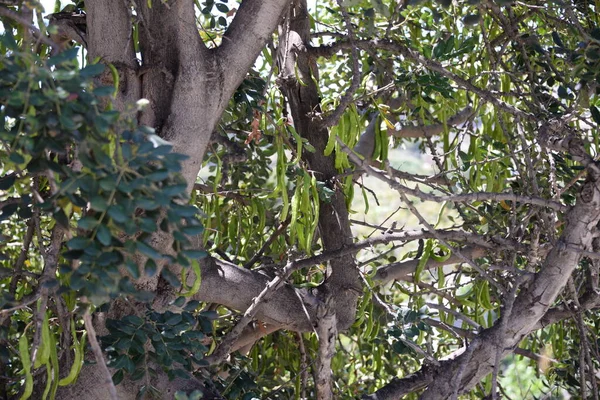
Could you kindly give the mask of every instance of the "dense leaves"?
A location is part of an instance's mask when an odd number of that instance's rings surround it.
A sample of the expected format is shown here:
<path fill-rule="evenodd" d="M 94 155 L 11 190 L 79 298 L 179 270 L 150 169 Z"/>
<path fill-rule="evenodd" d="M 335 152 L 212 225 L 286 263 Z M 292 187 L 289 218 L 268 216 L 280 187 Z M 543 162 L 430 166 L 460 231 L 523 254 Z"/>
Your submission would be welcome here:
<path fill-rule="evenodd" d="M 198 302 L 190 302 L 179 313 L 172 312 L 158 313 L 149 309 L 143 317 L 127 316 L 119 320 L 108 320 L 106 326 L 110 334 L 103 337 L 102 342 L 108 356 L 109 366 L 116 370 L 113 380 L 116 384 L 120 383 L 125 374 L 130 374 L 131 380 L 150 379 L 156 378 L 157 374 L 155 368 L 162 368 L 172 380 L 176 377 L 189 379 L 196 366 L 203 365 L 203 357 L 208 349 L 203 343 L 206 334 L 212 333 L 212 327 L 210 315 L 206 313 L 200 313 L 196 316 L 193 312 L 198 306 Z"/>

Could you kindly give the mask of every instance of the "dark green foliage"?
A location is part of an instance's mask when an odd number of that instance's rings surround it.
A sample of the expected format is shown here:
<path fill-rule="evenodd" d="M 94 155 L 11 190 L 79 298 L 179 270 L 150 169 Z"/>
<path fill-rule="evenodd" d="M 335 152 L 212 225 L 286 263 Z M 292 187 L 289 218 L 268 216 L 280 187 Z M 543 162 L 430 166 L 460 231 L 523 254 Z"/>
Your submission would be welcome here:
<path fill-rule="evenodd" d="M 113 380 L 117 385 L 125 375 L 129 375 L 132 380 L 139 380 L 149 375 L 150 379 L 156 377 L 156 368 L 160 368 L 167 373 L 170 379 L 179 378 L 189 378 L 194 369 L 206 363 L 202 360 L 208 348 L 202 343 L 206 334 L 212 333 L 211 315 L 204 313 L 196 313 L 197 302 L 189 303 L 179 312 L 168 311 L 163 313 L 152 311 L 149 307 L 143 317 L 133 315 L 124 317 L 119 320 L 108 320 L 106 326 L 109 332 L 107 336 L 102 337 L 102 344 L 107 353 L 110 367 L 117 370 L 113 376 Z"/>
<path fill-rule="evenodd" d="M 206 253 L 191 246 L 188 235 L 202 234 L 203 228 L 197 217 L 198 209 L 188 204 L 185 182 L 179 173 L 184 156 L 171 152 L 171 146 L 155 135 L 152 129 L 142 126 L 110 109 L 110 97 L 114 91 L 113 87 L 94 87 L 93 80 L 106 68 L 100 64 L 91 64 L 79 70 L 76 48 L 45 60 L 34 53 L 22 52 L 9 29 L 0 38 L 0 159 L 1 223 L 0 260 L 3 268 L 26 268 L 26 275 L 16 275 L 20 282 L 15 291 L 2 290 L 0 306 L 10 306 L 42 288 L 59 297 L 87 299 L 85 306 L 102 304 L 115 297 L 131 295 L 139 301 L 147 302 L 153 299 L 153 293 L 139 291 L 132 282 L 144 274 L 155 275 L 160 264 L 169 263 L 190 266 L 189 258 L 203 258 Z M 133 315 L 109 324 L 114 347 L 111 362 L 118 370 L 115 381 L 127 371 L 135 380 L 140 378 L 139 361 L 147 343 L 156 350 L 141 357 L 169 369 L 169 376 L 186 376 L 192 365 L 200 363 L 206 350 L 201 340 L 211 329 L 211 322 L 206 316 L 192 314 L 198 303 L 192 301 L 179 313 L 147 313 L 145 321 Z M 32 318 L 32 310 L 28 308 L 15 313 L 1 331 L 3 374 L 18 382 L 21 365 L 6 343 L 20 333 Z M 52 267 L 42 249 L 46 244 L 41 241 L 58 232 L 66 237 L 58 252 L 57 272 L 38 286 L 33 278 Z M 30 246 L 29 259 L 18 261 L 20 249 L 10 245 L 23 239 L 29 225 L 35 227 L 38 246 Z M 149 236 L 160 231 L 170 232 L 175 237 L 168 255 L 149 245 Z M 180 285 L 179 278 L 164 268 L 161 275 L 176 288 Z M 134 334 L 126 340 L 118 335 L 125 333 Z M 75 308 L 75 300 L 69 300 L 70 307 Z M 1 282 L 7 288 L 9 279 Z M 179 368 L 169 368 L 174 362 Z"/>
<path fill-rule="evenodd" d="M 8 219 L 14 214 L 21 218 L 30 217 L 32 206 L 51 216 L 67 231 L 77 227 L 74 235 L 66 244 L 60 277 L 60 283 L 99 303 L 118 294 L 131 294 L 147 300 L 147 294 L 136 291 L 122 271 L 123 266 L 134 280 L 142 274 L 133 258 L 138 253 L 157 262 L 174 262 L 180 259 L 157 251 L 145 241 L 156 230 L 182 233 L 176 236 L 172 247 L 176 252 L 187 251 L 186 257 L 201 257 L 204 253 L 189 248 L 189 241 L 185 236 L 200 234 L 203 228 L 195 217 L 197 208 L 186 204 L 186 182 L 178 175 L 183 156 L 171 152 L 171 146 L 156 136 L 150 128 L 136 127 L 133 121 L 122 120 L 116 111 L 99 111 L 103 96 L 113 92 L 92 87 L 92 79 L 104 70 L 104 65 L 92 64 L 78 71 L 75 48 L 48 59 L 45 63 L 34 55 L 21 53 L 8 32 L 1 40 L 10 52 L 0 64 L 0 91 L 4 124 L 0 128 L 0 138 L 10 145 L 6 148 L 9 164 L 3 163 L 3 171 L 14 169 L 13 173 L 2 180 L 4 190 L 23 187 L 31 182 L 32 176 L 39 176 L 42 201 L 33 204 L 29 194 L 22 195 L 19 202 L 2 209 L 1 219 Z M 178 279 L 168 279 L 175 285 Z"/>

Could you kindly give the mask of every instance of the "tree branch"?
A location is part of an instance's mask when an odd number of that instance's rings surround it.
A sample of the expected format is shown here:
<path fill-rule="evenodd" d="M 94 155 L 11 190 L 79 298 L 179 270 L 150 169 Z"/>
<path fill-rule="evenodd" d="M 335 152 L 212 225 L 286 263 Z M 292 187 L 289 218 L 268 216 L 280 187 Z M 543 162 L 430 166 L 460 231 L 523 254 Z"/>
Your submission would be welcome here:
<path fill-rule="evenodd" d="M 243 80 L 247 72 L 252 66 L 265 44 L 269 41 L 281 18 L 283 12 L 290 2 L 286 0 L 243 0 L 232 22 L 229 26 L 223 37 L 222 43 L 215 51 L 220 64 L 223 68 L 227 68 L 227 76 L 224 82 L 224 91 L 228 93 L 233 92 Z"/>
<path fill-rule="evenodd" d="M 504 325 L 500 320 L 491 328 L 484 331 L 479 335 L 478 346 L 468 355 L 470 360 L 465 364 L 464 378 L 460 384 L 460 392 L 467 392 L 486 375 L 492 371 L 496 352 L 500 345 L 502 357 L 507 354 L 527 335 L 540 327 L 540 321 L 565 285 L 571 274 L 578 264 L 580 253 L 571 249 L 568 244 L 575 244 L 582 249 L 591 246 L 595 228 L 600 220 L 600 179 L 592 179 L 588 173 L 588 179 L 582 188 L 576 204 L 566 216 L 566 225 L 558 242 L 546 257 L 542 267 L 526 289 L 522 289 L 515 300 L 513 309 Z M 427 399 L 449 398 L 451 394 L 448 389 L 462 367 L 466 353 L 457 358 L 447 361 L 439 368 L 433 371 L 424 368 L 415 376 L 405 379 L 394 379 L 386 386 L 368 398 L 380 400 L 398 398 L 407 393 L 429 386 L 422 398 Z M 499 335 L 502 330 L 505 335 Z"/>
<path fill-rule="evenodd" d="M 510 114 L 524 118 L 530 118 L 529 114 L 499 99 L 497 94 L 491 92 L 483 89 L 473 84 L 468 80 L 452 72 L 437 61 L 427 59 L 417 52 L 409 48 L 405 45 L 397 41 L 389 40 L 365 40 L 355 41 L 354 44 L 362 49 L 375 49 L 387 50 L 400 55 L 421 65 L 431 71 L 437 72 L 443 76 L 448 78 L 464 89 L 473 92 L 486 101 L 494 105 Z M 310 53 L 316 56 L 328 57 L 344 49 L 350 49 L 351 45 L 348 40 L 342 40 L 329 45 L 309 48 Z"/>
<path fill-rule="evenodd" d="M 335 354 L 335 345 L 337 337 L 337 324 L 335 312 L 331 304 L 331 299 L 326 299 L 317 307 L 317 325 L 316 330 L 319 341 L 316 376 L 315 383 L 318 400 L 329 400 L 333 399 L 332 375 L 331 364 L 332 359 Z"/>
<path fill-rule="evenodd" d="M 263 290 L 254 298 L 242 317 L 233 329 L 228 333 L 212 355 L 206 358 L 207 362 L 212 365 L 221 363 L 230 352 L 234 344 L 238 339 L 246 327 L 254 318 L 257 313 L 260 306 L 271 298 L 273 294 L 291 275 L 295 271 L 302 268 L 302 263 L 298 264 L 292 260 L 283 270 L 280 274 L 266 284 Z"/>
<path fill-rule="evenodd" d="M 403 280 L 411 274 L 415 272 L 420 261 L 419 259 L 396 262 L 378 268 L 376 273 L 373 279 L 380 284 L 383 285 L 393 280 Z M 462 262 L 462 259 L 455 254 L 453 254 L 444 261 L 436 261 L 432 259 L 429 259 L 424 266 L 424 270 L 429 270 L 443 266 Z M 469 246 L 461 249 L 461 253 L 465 256 L 471 259 L 481 258 L 488 251 L 484 248 L 475 246 Z"/>
<path fill-rule="evenodd" d="M 98 342 L 92 320 L 91 315 L 88 308 L 84 314 L 83 318 L 86 329 L 88 333 L 88 339 L 96 360 L 102 371 L 104 376 L 105 381 L 104 382 L 106 386 L 111 400 L 118 400 L 118 395 L 109 370 L 104 359 L 102 351 Z"/>
<path fill-rule="evenodd" d="M 60 48 L 60 45 L 56 43 L 46 36 L 37 28 L 32 25 L 30 21 L 22 17 L 17 13 L 4 7 L 0 7 L 0 16 L 8 17 L 16 22 L 32 33 L 36 39 L 49 46 L 53 48 Z"/>
<path fill-rule="evenodd" d="M 453 127 L 460 125 L 467 121 L 473 114 L 473 108 L 469 106 L 448 119 L 445 123 L 441 123 L 424 126 L 414 126 L 406 125 L 397 130 L 388 131 L 388 134 L 398 137 L 405 138 L 425 138 L 439 135 L 443 133 L 446 126 Z"/>

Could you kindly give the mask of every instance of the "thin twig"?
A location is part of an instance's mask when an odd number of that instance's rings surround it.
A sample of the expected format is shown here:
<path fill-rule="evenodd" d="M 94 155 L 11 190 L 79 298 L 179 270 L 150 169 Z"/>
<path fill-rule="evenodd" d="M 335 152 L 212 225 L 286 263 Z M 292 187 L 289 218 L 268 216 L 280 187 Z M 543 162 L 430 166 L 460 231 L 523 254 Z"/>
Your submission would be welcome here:
<path fill-rule="evenodd" d="M 87 309 L 83 316 L 85 326 L 88 333 L 88 339 L 96 360 L 105 378 L 104 384 L 106 384 L 111 400 L 118 400 L 117 392 L 110 372 L 105 361 L 101 348 L 98 342 L 89 309 Z"/>
<path fill-rule="evenodd" d="M 4 16 L 13 20 L 27 29 L 39 40 L 45 44 L 53 48 L 60 48 L 60 46 L 42 33 L 39 29 L 35 27 L 26 19 L 22 17 L 17 13 L 4 7 L 0 7 L 0 16 Z"/>
<path fill-rule="evenodd" d="M 303 336 L 302 338 L 302 333 L 298 332 L 297 333 L 299 350 L 300 354 L 300 370 L 301 388 L 300 392 L 301 396 L 301 399 L 306 399 L 306 388 L 308 384 L 308 370 L 306 349 L 304 343 Z"/>
<path fill-rule="evenodd" d="M 475 349 L 480 343 L 480 338 L 478 335 L 469 345 L 464 354 L 462 359 L 457 373 L 452 385 L 452 400 L 457 400 L 459 391 L 461 387 L 461 383 L 464 372 L 470 360 Z"/>
<path fill-rule="evenodd" d="M 9 308 L 7 308 L 0 310 L 0 315 L 9 314 L 13 313 L 13 312 L 27 307 L 36 302 L 40 297 L 40 293 L 35 293 L 35 294 L 25 300 L 24 300 L 19 304 Z"/>
<path fill-rule="evenodd" d="M 496 391 L 497 387 L 497 381 L 502 355 L 505 350 L 503 340 L 505 336 L 508 320 L 511 316 L 518 289 L 529 277 L 529 275 L 522 275 L 517 277 L 511 290 L 508 294 L 504 306 L 504 311 L 499 323 L 496 340 L 501 342 L 496 344 L 497 348 L 496 349 L 494 365 L 492 375 L 492 382 L 491 395 L 493 400 L 497 399 L 497 395 Z"/>
<path fill-rule="evenodd" d="M 411 212 L 428 231 L 433 233 L 433 235 L 438 241 L 449 249 L 453 253 L 457 255 L 461 260 L 469 265 L 491 284 L 503 293 L 504 289 L 500 283 L 490 277 L 488 273 L 470 259 L 462 254 L 460 250 L 451 245 L 445 240 L 435 233 L 437 232 L 433 227 L 421 214 L 407 197 L 404 190 L 404 187 L 397 182 L 395 180 L 376 170 L 365 163 L 338 137 L 337 140 L 343 151 L 347 153 L 350 159 L 357 164 L 367 168 L 367 172 L 371 175 L 376 177 L 385 182 L 393 189 L 397 191 L 401 199 L 408 207 Z"/>

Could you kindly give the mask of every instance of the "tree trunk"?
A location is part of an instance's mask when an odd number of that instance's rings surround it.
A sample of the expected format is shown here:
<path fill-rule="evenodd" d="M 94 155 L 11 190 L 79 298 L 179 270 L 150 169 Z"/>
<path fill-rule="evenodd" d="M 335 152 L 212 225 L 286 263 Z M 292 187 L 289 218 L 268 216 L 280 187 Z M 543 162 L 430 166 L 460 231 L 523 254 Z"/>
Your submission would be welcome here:
<path fill-rule="evenodd" d="M 335 169 L 334 156 L 326 157 L 324 152 L 329 136 L 328 130 L 313 117 L 320 112 L 320 98 L 310 66 L 312 61 L 306 51 L 310 35 L 310 22 L 305 0 L 294 1 L 279 29 L 279 40 L 278 59 L 280 70 L 281 89 L 285 96 L 288 110 L 292 118 L 295 130 L 315 148 L 315 152 L 303 151 L 303 158 L 320 181 L 328 182 L 335 193 L 330 203 L 321 202 L 319 217 L 319 230 L 325 251 L 337 250 L 353 242 L 345 198 L 339 184 L 334 183 L 339 172 Z M 347 255 L 330 260 L 330 270 L 322 289 L 331 295 L 338 323 L 338 330 L 345 330 L 354 322 L 357 300 L 362 291 L 360 277 L 353 255 Z M 296 76 L 300 78 L 302 82 L 297 81 Z"/>

